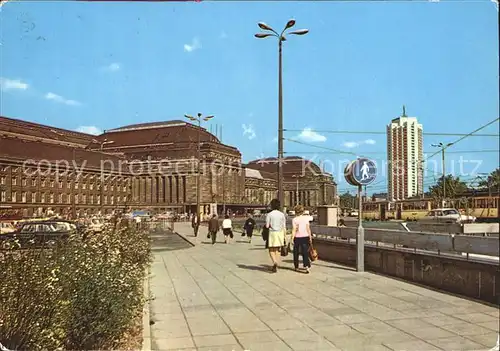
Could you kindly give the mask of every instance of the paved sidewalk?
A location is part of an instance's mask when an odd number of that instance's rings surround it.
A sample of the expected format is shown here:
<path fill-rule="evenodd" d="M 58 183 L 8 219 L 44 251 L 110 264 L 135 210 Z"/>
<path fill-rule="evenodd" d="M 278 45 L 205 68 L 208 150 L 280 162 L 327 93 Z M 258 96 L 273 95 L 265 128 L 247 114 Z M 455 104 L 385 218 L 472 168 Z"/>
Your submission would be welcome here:
<path fill-rule="evenodd" d="M 155 298 L 151 303 L 152 333 L 152 348 L 156 350 L 250 350 L 254 351 L 283 350 L 404 350 L 408 351 L 453 350 L 488 350 L 495 345 L 498 334 L 498 309 L 467 300 L 370 273 L 357 273 L 348 268 L 321 261 L 315 262 L 309 275 L 294 272 L 290 256 L 285 258 L 282 268 L 275 275 L 268 272 L 269 258 L 260 237 L 256 237 L 252 244 L 240 242 L 241 234 L 236 233 L 235 242 L 225 245 L 221 234 L 215 247 L 207 243 L 206 228 L 201 227 L 196 246 L 179 250 L 156 248 L 150 283 L 151 292 Z M 190 240 L 194 240 L 189 223 L 176 223 L 175 231 L 186 234 Z"/>

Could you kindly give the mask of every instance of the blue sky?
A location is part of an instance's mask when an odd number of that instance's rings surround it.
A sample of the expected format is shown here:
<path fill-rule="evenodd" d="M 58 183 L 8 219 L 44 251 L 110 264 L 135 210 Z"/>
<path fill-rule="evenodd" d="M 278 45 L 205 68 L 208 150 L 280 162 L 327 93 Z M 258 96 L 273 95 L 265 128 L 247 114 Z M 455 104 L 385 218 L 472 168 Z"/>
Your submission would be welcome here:
<path fill-rule="evenodd" d="M 406 104 L 408 115 L 417 117 L 425 132 L 467 133 L 498 117 L 498 10 L 493 2 L 476 0 L 469 2 L 450 1 L 432 2 L 254 2 L 161 3 L 11 2 L 1 8 L 1 115 L 77 130 L 83 126 L 103 130 L 133 123 L 176 119 L 199 112 L 216 115 L 213 123 L 223 124 L 223 142 L 240 148 L 244 161 L 277 154 L 277 42 L 271 38 L 260 40 L 252 37 L 258 30 L 256 22 L 263 21 L 278 29 L 291 17 L 297 20 L 296 28 L 309 28 L 310 34 L 290 38 L 284 45 L 284 124 L 287 129 L 313 129 L 310 133 L 286 132 L 284 136 L 323 147 L 356 152 L 381 152 L 373 159 L 382 162 L 386 148 L 384 134 L 318 134 L 313 130 L 385 131 L 386 124 L 401 113 L 402 105 Z M 498 137 L 469 137 L 448 150 L 447 168 L 458 167 L 459 158 L 482 161 L 476 172 L 488 172 L 498 165 L 498 153 L 451 153 L 458 151 L 498 150 Z M 286 141 L 285 150 L 337 165 L 350 155 L 310 153 L 324 150 Z M 454 141 L 460 137 L 424 136 L 425 150 L 432 150 L 430 143 Z M 349 188 L 340 176 L 338 166 L 333 170 L 341 190 Z M 382 175 L 371 191 L 384 191 L 384 179 Z M 498 123 L 481 132 L 498 134 Z M 476 166 L 471 163 L 464 165 L 464 173 L 470 173 Z M 434 181 L 433 173 L 428 173 L 427 183 Z"/>

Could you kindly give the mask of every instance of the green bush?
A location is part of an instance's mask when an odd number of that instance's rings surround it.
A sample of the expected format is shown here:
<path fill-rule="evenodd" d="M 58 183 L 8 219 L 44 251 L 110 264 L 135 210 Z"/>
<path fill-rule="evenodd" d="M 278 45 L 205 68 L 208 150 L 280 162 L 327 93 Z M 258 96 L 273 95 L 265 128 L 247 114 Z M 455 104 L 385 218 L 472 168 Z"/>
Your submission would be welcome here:
<path fill-rule="evenodd" d="M 151 260 L 149 237 L 147 233 L 122 226 L 82 239 L 76 235 L 65 242 L 61 242 L 50 248 L 0 251 L 0 342 L 9 349 L 50 350 L 87 350 L 94 349 L 106 350 L 124 348 L 123 339 L 136 325 L 144 304 L 143 285 L 146 270 Z"/>

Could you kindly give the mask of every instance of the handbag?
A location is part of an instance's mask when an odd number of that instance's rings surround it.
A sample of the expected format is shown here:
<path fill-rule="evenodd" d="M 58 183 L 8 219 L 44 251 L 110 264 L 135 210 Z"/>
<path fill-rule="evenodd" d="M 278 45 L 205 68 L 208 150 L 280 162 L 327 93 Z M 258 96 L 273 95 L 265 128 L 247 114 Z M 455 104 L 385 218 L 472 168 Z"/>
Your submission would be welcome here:
<path fill-rule="evenodd" d="M 269 238 L 269 228 L 268 228 L 265 226 L 264 226 L 261 233 L 263 241 L 267 242 Z"/>
<path fill-rule="evenodd" d="M 316 261 L 318 259 L 318 255 L 317 251 L 313 246 L 311 242 L 309 249 L 309 252 L 308 252 L 311 262 Z"/>
<path fill-rule="evenodd" d="M 285 257 L 289 254 L 290 250 L 290 243 L 287 244 L 285 238 L 284 240 L 284 244 L 281 248 L 281 256 L 283 257 Z"/>

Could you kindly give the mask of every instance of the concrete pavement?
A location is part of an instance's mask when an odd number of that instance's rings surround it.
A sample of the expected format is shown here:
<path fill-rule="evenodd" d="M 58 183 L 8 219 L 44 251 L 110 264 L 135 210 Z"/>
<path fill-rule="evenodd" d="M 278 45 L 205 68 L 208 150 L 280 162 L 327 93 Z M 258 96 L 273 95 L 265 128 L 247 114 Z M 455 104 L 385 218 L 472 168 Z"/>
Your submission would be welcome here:
<path fill-rule="evenodd" d="M 164 245 L 165 240 L 154 239 L 154 260 L 150 282 L 150 289 L 155 299 L 150 304 L 151 317 L 154 323 L 151 328 L 152 350 L 332 350 L 404 350 L 408 351 L 451 350 L 489 350 L 497 342 L 499 309 L 371 273 L 357 273 L 349 268 L 322 261 L 315 262 L 309 275 L 294 272 L 291 254 L 284 259 L 283 267 L 275 275 L 268 271 L 269 259 L 261 238 L 257 236 L 252 244 L 240 242 L 241 234 L 235 233 L 236 242 L 226 245 L 221 234 L 215 247 L 207 243 L 206 229 L 202 226 L 194 247 L 186 248 L 180 245 L 176 251 Z M 189 223 L 176 223 L 175 230 L 194 240 Z"/>

